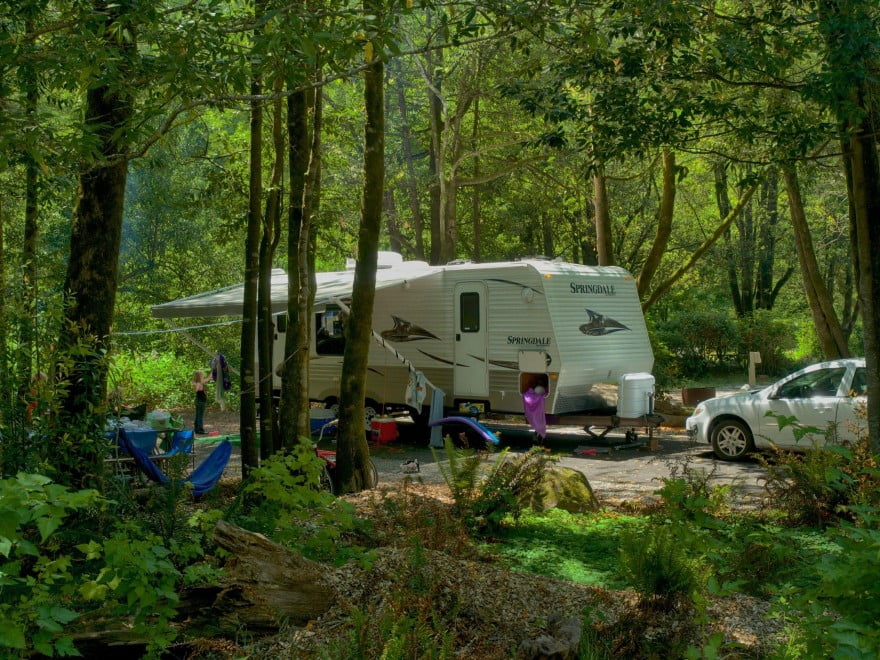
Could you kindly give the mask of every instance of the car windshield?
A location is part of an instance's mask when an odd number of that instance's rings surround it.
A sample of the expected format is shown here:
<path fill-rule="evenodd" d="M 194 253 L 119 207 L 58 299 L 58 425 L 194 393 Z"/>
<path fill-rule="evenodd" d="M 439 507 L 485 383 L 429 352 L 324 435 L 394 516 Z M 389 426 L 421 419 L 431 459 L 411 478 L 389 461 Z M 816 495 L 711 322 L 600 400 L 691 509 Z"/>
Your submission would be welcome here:
<path fill-rule="evenodd" d="M 836 367 L 832 368 L 815 370 L 801 375 L 782 385 L 777 392 L 777 398 L 795 398 L 828 397 L 837 396 L 841 382 L 846 372 L 846 367 Z"/>

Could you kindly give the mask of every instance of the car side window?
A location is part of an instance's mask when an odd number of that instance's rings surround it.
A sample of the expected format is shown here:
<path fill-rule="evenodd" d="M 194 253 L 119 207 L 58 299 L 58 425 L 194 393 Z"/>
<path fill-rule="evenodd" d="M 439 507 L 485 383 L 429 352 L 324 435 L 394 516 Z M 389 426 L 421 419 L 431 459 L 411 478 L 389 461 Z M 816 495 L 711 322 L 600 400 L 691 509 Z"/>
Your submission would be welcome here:
<path fill-rule="evenodd" d="M 849 396 L 854 397 L 867 396 L 867 384 L 866 369 L 862 367 L 858 367 L 853 376 L 853 380 L 850 389 Z"/>
<path fill-rule="evenodd" d="M 803 374 L 781 386 L 777 394 L 778 398 L 796 399 L 816 397 L 832 397 L 837 395 L 841 383 L 846 371 L 845 366 L 826 369 L 821 369 Z"/>

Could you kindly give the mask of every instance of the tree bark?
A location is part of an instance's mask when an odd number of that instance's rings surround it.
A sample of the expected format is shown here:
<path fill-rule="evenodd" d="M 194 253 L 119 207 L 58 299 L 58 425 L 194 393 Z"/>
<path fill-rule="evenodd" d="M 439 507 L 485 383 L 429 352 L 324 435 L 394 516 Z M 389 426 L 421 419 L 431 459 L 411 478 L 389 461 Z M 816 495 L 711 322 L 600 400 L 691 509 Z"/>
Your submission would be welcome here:
<path fill-rule="evenodd" d="M 241 339 L 240 404 L 240 432 L 242 455 L 242 471 L 245 478 L 249 475 L 251 470 L 259 466 L 260 452 L 256 428 L 256 391 L 255 356 L 258 306 L 257 295 L 259 276 L 259 250 L 262 221 L 261 212 L 262 182 L 262 101 L 257 98 L 261 93 L 263 87 L 255 64 L 251 84 L 249 166 L 249 199 L 244 266 L 245 276 L 243 296 Z M 260 17 L 264 4 L 257 0 L 254 7 L 255 16 Z M 254 34 L 254 40 L 258 39 L 260 35 Z"/>
<path fill-rule="evenodd" d="M 405 88 L 402 76 L 402 67 L 398 66 L 398 74 L 395 79 L 398 109 L 400 116 L 400 133 L 403 156 L 407 174 L 407 189 L 414 236 L 415 258 L 419 260 L 425 260 L 425 250 L 423 232 L 424 224 L 418 189 L 418 182 L 416 177 L 412 146 L 412 140 L 405 94 Z"/>
<path fill-rule="evenodd" d="M 308 264 L 303 262 L 303 244 L 308 245 L 309 239 L 308 230 L 303 237 L 305 220 L 303 206 L 310 151 L 307 93 L 298 91 L 288 96 L 288 123 L 290 186 L 288 217 L 288 324 L 285 342 L 281 412 L 283 443 L 288 449 L 296 445 L 300 437 L 309 437 L 308 416 L 308 363 L 310 310 L 305 310 L 301 298 L 304 289 L 308 289 L 307 280 Z"/>
<path fill-rule="evenodd" d="M 273 103 L 272 130 L 272 140 L 274 159 L 264 217 L 259 257 L 258 316 L 258 349 L 260 412 L 259 422 L 260 434 L 260 452 L 262 460 L 268 458 L 281 446 L 279 438 L 276 447 L 276 434 L 277 424 L 274 400 L 274 361 L 273 350 L 275 325 L 272 314 L 271 283 L 274 254 L 280 239 L 280 224 L 282 183 L 284 171 L 284 142 L 282 126 L 282 100 L 280 94 L 283 89 L 283 79 L 279 74 L 273 89 L 277 95 Z"/>
<path fill-rule="evenodd" d="M 265 537 L 220 520 L 215 529 L 213 540 L 231 555 L 224 568 L 224 580 L 222 588 L 210 604 L 211 611 L 219 616 L 221 626 L 228 629 L 277 630 L 288 622 L 301 625 L 318 617 L 329 609 L 339 596 L 334 588 L 322 580 L 326 568 L 278 545 Z"/>
<path fill-rule="evenodd" d="M 600 169 L 593 177 L 594 199 L 596 230 L 596 242 L 598 265 L 603 266 L 614 265 L 610 212 L 606 181 L 604 170 Z"/>
<path fill-rule="evenodd" d="M 788 195 L 791 219 L 793 224 L 796 246 L 801 268 L 805 291 L 815 325 L 818 338 L 826 359 L 833 359 L 848 356 L 848 350 L 843 332 L 838 319 L 830 296 L 820 273 L 813 246 L 809 228 L 803 207 L 797 175 L 793 164 L 783 167 L 783 175 Z"/>
<path fill-rule="evenodd" d="M 663 182 L 656 234 L 650 250 L 637 280 L 637 286 L 639 297 L 644 298 L 647 294 L 654 276 L 667 249 L 672 230 L 676 189 L 675 154 L 667 148 L 663 148 L 663 171 L 662 178 Z"/>
<path fill-rule="evenodd" d="M 105 420 L 102 411 L 106 385 L 106 362 L 104 356 L 110 347 L 108 338 L 112 325 L 118 278 L 118 261 L 128 164 L 125 154 L 125 132 L 133 113 L 132 100 L 124 84 L 103 83 L 91 87 L 86 94 L 85 124 L 103 159 L 100 163 L 87 165 L 80 174 L 76 205 L 73 213 L 69 260 L 63 289 L 66 296 L 65 321 L 60 331 L 58 377 L 66 382 L 67 390 L 57 420 L 58 437 L 47 445 L 49 461 L 57 470 L 54 476 L 60 483 L 78 488 L 103 486 L 104 450 L 103 432 Z M 103 20 L 103 38 L 107 47 L 116 50 L 121 62 L 132 56 L 136 47 L 133 24 L 120 25 L 121 8 L 116 4 L 96 2 L 96 16 Z"/>
<path fill-rule="evenodd" d="M 372 324 L 379 239 L 381 225 L 384 173 L 384 139 L 383 64 L 377 57 L 366 67 L 364 95 L 366 116 L 365 125 L 364 180 L 358 246 L 358 256 L 354 278 L 351 311 L 347 324 L 340 393 L 339 432 L 337 443 L 337 465 L 341 492 L 357 492 L 372 485 L 364 416 L 365 388 Z M 378 1 L 365 2 L 365 9 L 379 12 Z"/>

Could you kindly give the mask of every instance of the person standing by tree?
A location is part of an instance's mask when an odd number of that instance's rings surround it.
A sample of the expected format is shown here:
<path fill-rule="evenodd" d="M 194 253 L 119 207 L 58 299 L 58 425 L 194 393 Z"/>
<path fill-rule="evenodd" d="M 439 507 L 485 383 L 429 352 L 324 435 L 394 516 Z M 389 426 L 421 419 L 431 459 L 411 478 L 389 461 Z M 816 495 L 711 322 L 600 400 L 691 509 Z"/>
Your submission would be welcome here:
<path fill-rule="evenodd" d="M 198 434 L 205 434 L 204 423 L 204 415 L 207 404 L 206 383 L 202 370 L 196 370 L 193 375 L 192 384 L 195 395 L 195 413 L 194 432 Z"/>

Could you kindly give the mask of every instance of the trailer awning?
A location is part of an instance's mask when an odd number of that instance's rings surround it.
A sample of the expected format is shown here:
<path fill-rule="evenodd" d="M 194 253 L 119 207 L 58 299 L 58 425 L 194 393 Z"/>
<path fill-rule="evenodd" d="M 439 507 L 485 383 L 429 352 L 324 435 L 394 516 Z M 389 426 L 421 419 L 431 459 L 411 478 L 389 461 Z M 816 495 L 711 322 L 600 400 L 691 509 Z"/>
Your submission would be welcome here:
<path fill-rule="evenodd" d="M 151 315 L 156 318 L 179 318 L 241 316 L 243 304 L 244 284 L 240 284 L 202 293 L 151 307 Z M 423 261 L 401 262 L 389 268 L 378 268 L 376 275 L 376 291 L 397 285 L 404 286 L 407 282 L 440 272 L 443 268 L 433 267 Z M 317 287 L 315 305 L 322 305 L 338 299 L 344 300 L 351 297 L 355 270 L 316 273 Z M 287 274 L 282 269 L 273 269 L 271 280 L 272 314 L 287 311 Z"/>

